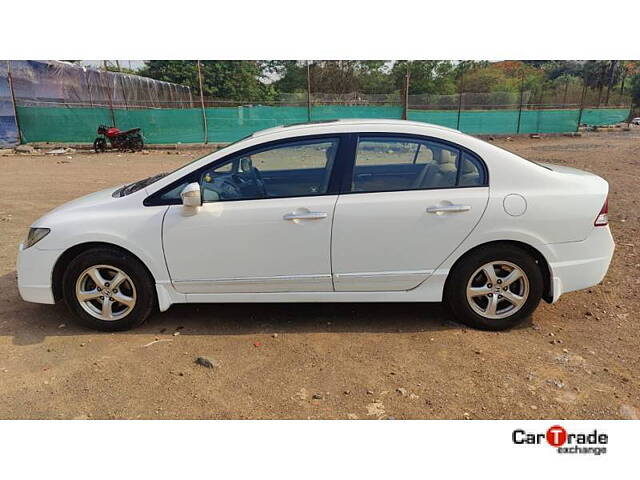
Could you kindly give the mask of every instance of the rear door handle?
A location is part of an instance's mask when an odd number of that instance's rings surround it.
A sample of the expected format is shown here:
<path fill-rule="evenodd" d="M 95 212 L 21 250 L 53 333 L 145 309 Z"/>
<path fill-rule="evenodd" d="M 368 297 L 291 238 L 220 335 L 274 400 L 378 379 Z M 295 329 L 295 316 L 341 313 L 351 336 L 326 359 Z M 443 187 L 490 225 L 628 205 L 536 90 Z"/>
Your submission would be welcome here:
<path fill-rule="evenodd" d="M 471 210 L 471 205 L 459 205 L 453 204 L 455 205 L 445 205 L 431 206 L 426 209 L 427 213 L 433 213 L 437 214 L 444 213 L 452 213 L 465 212 Z"/>
<path fill-rule="evenodd" d="M 286 214 L 283 217 L 284 220 L 292 221 L 297 220 L 311 220 L 324 219 L 329 215 L 325 212 L 309 211 L 302 213 L 296 213 L 294 212 Z"/>

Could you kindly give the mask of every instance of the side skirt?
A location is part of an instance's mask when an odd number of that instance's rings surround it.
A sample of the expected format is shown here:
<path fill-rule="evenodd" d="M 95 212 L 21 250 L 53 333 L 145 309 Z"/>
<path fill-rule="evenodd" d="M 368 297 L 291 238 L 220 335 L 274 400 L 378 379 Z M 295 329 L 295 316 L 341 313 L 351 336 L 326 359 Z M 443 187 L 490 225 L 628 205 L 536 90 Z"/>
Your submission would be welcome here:
<path fill-rule="evenodd" d="M 174 292 L 170 295 L 172 303 L 303 303 L 364 302 L 442 302 L 444 284 L 449 270 L 437 270 L 424 282 L 416 288 L 406 291 L 333 292 L 290 292 L 268 293 L 251 293 L 179 294 L 170 284 L 168 288 Z"/>

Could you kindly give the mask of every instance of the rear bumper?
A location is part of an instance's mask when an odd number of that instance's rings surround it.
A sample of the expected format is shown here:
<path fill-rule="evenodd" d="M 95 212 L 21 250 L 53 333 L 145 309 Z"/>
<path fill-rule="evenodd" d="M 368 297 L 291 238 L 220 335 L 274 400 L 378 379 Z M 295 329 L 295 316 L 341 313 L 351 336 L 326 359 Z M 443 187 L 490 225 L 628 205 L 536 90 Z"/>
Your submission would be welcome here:
<path fill-rule="evenodd" d="M 56 250 L 39 250 L 36 245 L 26 249 L 20 244 L 16 268 L 19 293 L 23 300 L 31 302 L 40 303 L 51 304 L 55 303 L 52 286 L 52 274 L 55 263 L 62 251 Z"/>
<path fill-rule="evenodd" d="M 601 282 L 608 270 L 613 254 L 615 246 L 609 227 L 595 227 L 592 233 L 583 241 L 547 245 L 556 261 L 549 262 L 552 282 L 552 303 L 557 301 L 562 294 L 569 292 L 584 289 L 596 285 Z"/>

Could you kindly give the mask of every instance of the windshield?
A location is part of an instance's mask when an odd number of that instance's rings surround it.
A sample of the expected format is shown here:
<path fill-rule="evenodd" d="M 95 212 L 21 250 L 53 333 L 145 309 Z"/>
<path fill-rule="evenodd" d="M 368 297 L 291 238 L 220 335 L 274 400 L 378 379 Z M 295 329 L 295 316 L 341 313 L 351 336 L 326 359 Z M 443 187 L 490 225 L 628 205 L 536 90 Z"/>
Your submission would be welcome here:
<path fill-rule="evenodd" d="M 123 186 L 114 191 L 112 195 L 114 197 L 122 197 L 138 191 L 169 175 L 194 163 L 210 155 L 215 152 L 209 152 L 169 172 L 165 172 L 155 175 L 146 178 Z M 224 150 L 252 136 L 251 134 L 214 151 L 217 152 Z"/>
<path fill-rule="evenodd" d="M 118 189 L 113 193 L 113 197 L 122 197 L 138 191 L 143 188 L 159 180 L 164 177 L 169 173 L 164 172 L 159 174 L 125 185 Z"/>

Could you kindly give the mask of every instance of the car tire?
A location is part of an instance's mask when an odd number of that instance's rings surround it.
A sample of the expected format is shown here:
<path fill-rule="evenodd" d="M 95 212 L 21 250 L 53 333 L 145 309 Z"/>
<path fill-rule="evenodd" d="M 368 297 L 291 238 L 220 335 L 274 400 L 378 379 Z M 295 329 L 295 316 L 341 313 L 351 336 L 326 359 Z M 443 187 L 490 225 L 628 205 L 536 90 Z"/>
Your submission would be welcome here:
<path fill-rule="evenodd" d="M 133 328 L 143 323 L 155 309 L 156 298 L 153 280 L 146 268 L 138 259 L 127 253 L 114 248 L 101 247 L 85 251 L 73 259 L 66 269 L 62 279 L 63 295 L 66 305 L 82 325 L 94 329 L 105 331 L 121 331 Z"/>
<path fill-rule="evenodd" d="M 446 282 L 444 296 L 446 306 L 457 320 L 471 327 L 484 330 L 498 331 L 513 327 L 528 318 L 538 306 L 543 292 L 543 277 L 540 267 L 536 261 L 527 251 L 510 244 L 495 244 L 471 252 L 457 263 L 452 270 Z"/>

